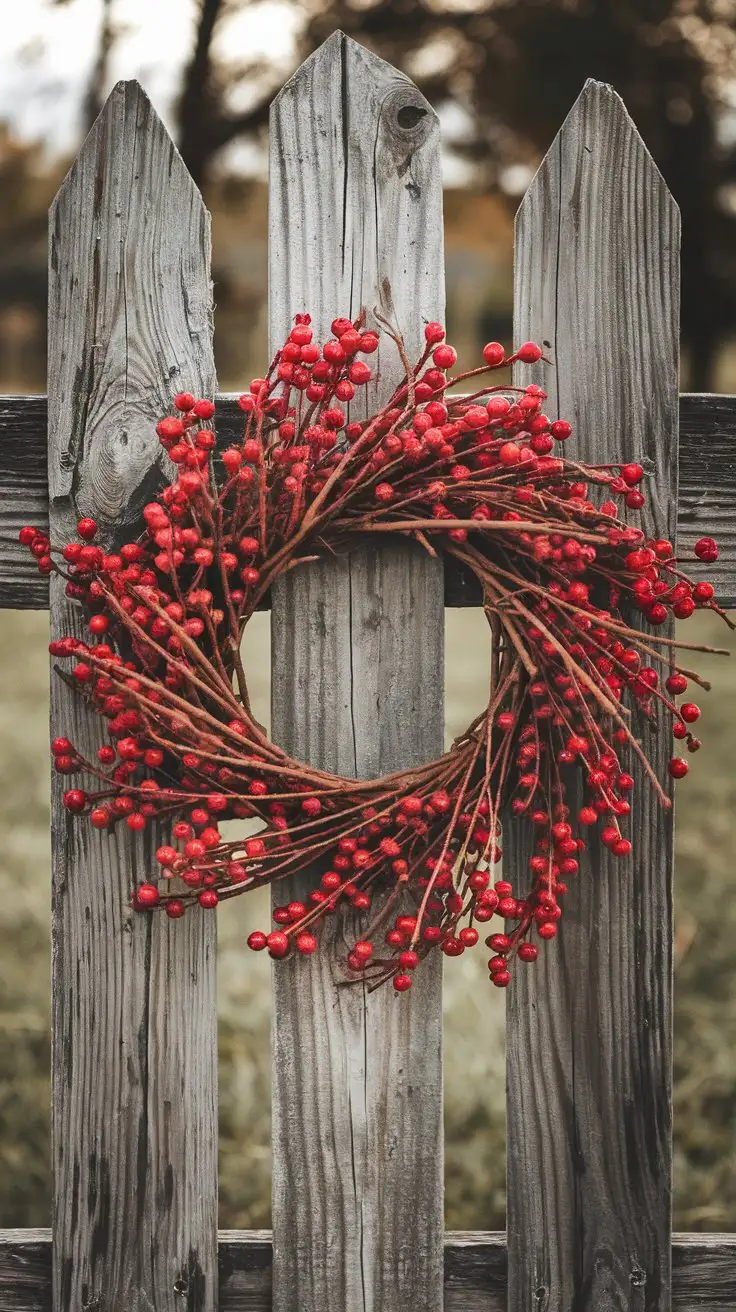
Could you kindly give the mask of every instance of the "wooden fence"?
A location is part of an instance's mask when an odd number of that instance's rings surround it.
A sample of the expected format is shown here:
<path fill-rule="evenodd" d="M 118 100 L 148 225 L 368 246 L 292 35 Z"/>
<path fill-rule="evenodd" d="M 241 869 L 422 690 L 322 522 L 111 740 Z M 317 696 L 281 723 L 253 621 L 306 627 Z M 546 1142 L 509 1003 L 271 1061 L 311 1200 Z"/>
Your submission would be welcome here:
<path fill-rule="evenodd" d="M 0 1232 L 0 1308 L 5 1312 L 263 1312 L 559 1312 L 658 1312 L 736 1308 L 736 1236 L 671 1236 L 671 822 L 639 795 L 637 861 L 623 877 L 601 855 L 571 896 L 563 936 L 509 993 L 508 1092 L 508 1235 L 443 1233 L 441 963 L 426 963 L 408 997 L 334 989 L 341 949 L 338 930 L 317 960 L 287 962 L 274 972 L 273 1077 L 273 1233 L 217 1233 L 217 1117 L 214 917 L 205 912 L 176 923 L 129 913 L 129 883 L 150 870 L 155 838 L 107 837 L 68 821 L 53 781 L 53 1139 L 55 1200 L 52 1232 Z M 60 587 L 34 574 L 15 542 L 20 524 L 49 522 L 58 541 L 80 513 L 95 515 L 110 542 L 135 521 L 157 478 L 161 456 L 152 425 L 179 387 L 214 395 L 209 217 L 175 149 L 140 87 L 128 82 L 114 89 L 50 210 L 49 397 L 5 398 L 0 405 L 0 605 L 49 608 L 54 634 L 79 624 Z M 686 545 L 707 528 L 724 546 L 714 573 L 724 602 L 736 600 L 736 397 L 678 396 L 678 211 L 618 97 L 608 86 L 587 83 L 523 200 L 517 221 L 515 338 L 544 340 L 554 363 L 536 370 L 558 412 L 575 420 L 577 452 L 588 459 L 640 459 L 652 472 L 649 528 Z M 388 276 L 411 354 L 425 321 L 444 314 L 439 132 L 435 114 L 406 77 L 337 33 L 287 83 L 272 107 L 269 268 L 271 343 L 280 343 L 293 313 L 309 308 L 321 333 L 334 315 L 374 306 Z M 442 744 L 442 605 L 477 601 L 467 583 L 405 544 L 316 565 L 280 583 L 273 596 L 273 735 L 297 754 L 345 773 L 367 776 L 434 755 Z M 58 679 L 51 695 L 54 726 L 93 750 L 99 729 Z M 228 442 L 239 421 L 233 399 L 221 398 L 219 436 Z M 373 402 L 390 391 L 396 365 L 382 354 Z M 509 823 L 504 846 L 512 856 L 524 842 Z"/>

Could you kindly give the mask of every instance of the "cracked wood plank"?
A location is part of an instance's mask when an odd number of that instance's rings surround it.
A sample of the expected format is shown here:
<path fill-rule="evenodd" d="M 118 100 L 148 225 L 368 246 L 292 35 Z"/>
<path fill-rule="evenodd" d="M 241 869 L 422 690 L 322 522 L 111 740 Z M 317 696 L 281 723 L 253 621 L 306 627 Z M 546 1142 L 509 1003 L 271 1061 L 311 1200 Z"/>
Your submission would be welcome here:
<path fill-rule="evenodd" d="M 399 998 L 390 987 L 368 996 L 361 984 L 341 989 L 348 929 L 337 917 L 328 923 L 316 958 L 279 963 L 274 972 L 273 1075 L 274 1312 L 438 1312 L 442 1305 L 443 1182 L 441 961 L 423 963 L 410 995 Z M 442 211 L 438 123 L 428 105 L 407 78 L 338 32 L 299 69 L 274 102 L 271 118 L 269 283 L 271 348 L 283 342 L 295 312 L 309 311 L 322 341 L 334 316 L 373 310 L 387 276 L 410 358 L 419 351 L 424 322 L 443 316 Z M 443 733 L 443 600 L 441 564 L 403 545 L 354 552 L 347 560 L 323 561 L 290 575 L 273 590 L 273 736 L 298 756 L 346 774 L 363 778 L 434 757 L 441 750 Z M 397 357 L 389 341 L 369 360 L 377 372 L 366 402 L 372 407 L 390 394 L 397 378 Z M 279 903 L 305 894 L 315 881 L 302 878 L 275 890 Z"/>
<path fill-rule="evenodd" d="M 102 835 L 63 809 L 64 778 L 54 777 L 52 791 L 53 903 L 53 1008 L 54 1312 L 181 1312 L 213 1312 L 217 1305 L 216 1226 L 217 1176 L 215 937 L 213 920 L 198 912 L 179 922 L 133 914 L 128 904 L 131 888 L 155 869 L 156 833 Z M 98 519 L 102 545 L 115 544 L 129 531 L 158 476 L 159 448 L 153 424 L 182 386 L 204 396 L 214 395 L 209 217 L 166 131 L 137 83 L 117 84 L 51 207 L 49 281 L 49 486 L 52 540 L 65 541 L 80 513 Z M 59 678 L 52 677 L 52 733 L 68 735 L 89 759 L 102 741 L 101 723 Z M 63 581 L 51 580 L 51 635 L 85 634 L 77 607 L 66 600 Z"/>

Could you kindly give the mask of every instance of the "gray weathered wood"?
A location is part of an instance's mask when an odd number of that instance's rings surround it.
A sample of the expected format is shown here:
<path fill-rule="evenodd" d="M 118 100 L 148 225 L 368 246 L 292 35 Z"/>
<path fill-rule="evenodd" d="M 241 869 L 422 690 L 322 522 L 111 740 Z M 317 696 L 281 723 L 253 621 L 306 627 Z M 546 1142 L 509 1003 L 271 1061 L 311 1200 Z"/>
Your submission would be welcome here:
<path fill-rule="evenodd" d="M 672 816 L 660 809 L 641 771 L 630 763 L 636 782 L 629 825 L 635 853 L 626 863 L 612 860 L 595 845 L 566 901 L 561 936 L 531 972 L 521 968 L 509 998 L 508 1071 L 509 1311 L 628 1308 L 664 1312 L 670 1309 L 671 1077 L 671 922 Z M 547 409 L 573 421 L 577 452 L 591 460 L 640 459 L 651 468 L 645 526 L 670 539 L 676 534 L 678 381 L 679 213 L 619 98 L 608 86 L 588 81 L 533 181 L 518 212 L 516 231 L 515 338 L 548 342 L 553 365 L 518 371 L 518 380 L 542 382 L 550 397 Z M 510 875 L 524 881 L 528 850 L 511 823 L 504 844 Z M 646 734 L 645 748 L 663 780 L 672 744 L 666 723 L 659 738 Z"/>
<path fill-rule="evenodd" d="M 714 565 L 693 567 L 693 577 L 708 576 L 716 585 L 719 599 L 724 606 L 736 606 L 736 456 L 736 396 L 709 394 L 680 394 L 680 467 L 678 509 L 678 541 L 681 552 L 690 552 L 696 539 L 706 533 L 716 537 L 722 552 Z M 39 575 L 28 552 L 17 544 L 18 529 L 28 522 L 44 529 L 48 521 L 48 495 L 46 465 L 46 398 L 42 396 L 0 396 L 0 609 L 45 609 L 48 605 L 48 580 Z M 234 395 L 218 396 L 217 443 L 228 446 L 242 434 L 242 415 Z M 445 569 L 445 606 L 479 605 L 478 589 L 449 562 Z"/>
<path fill-rule="evenodd" d="M 280 1312 L 437 1312 L 442 1303 L 441 962 L 423 965 L 410 996 L 399 998 L 390 988 L 367 997 L 362 986 L 335 988 L 344 975 L 345 927 L 331 922 L 317 959 L 280 964 L 274 971 L 273 1140 L 274 1307 Z M 309 310 L 322 340 L 334 316 L 373 310 L 388 276 L 410 356 L 419 352 L 423 323 L 443 312 L 442 220 L 438 123 L 416 88 L 395 70 L 337 32 L 287 83 L 272 107 L 270 182 L 270 347 L 283 342 L 295 312 Z M 442 744 L 443 656 L 442 573 L 438 562 L 404 547 L 386 547 L 337 562 L 322 562 L 282 581 L 274 591 L 272 717 L 274 738 L 314 763 L 362 778 L 433 757 Z M 397 359 L 390 343 L 380 349 L 369 405 L 387 397 L 397 377 Z"/>
<path fill-rule="evenodd" d="M 205 1312 L 216 1308 L 216 1044 L 214 923 L 204 912 L 177 923 L 136 915 L 126 905 L 132 887 L 155 869 L 155 833 L 138 842 L 125 829 L 112 839 L 69 817 L 61 803 L 64 781 L 55 778 L 52 801 L 53 887 L 53 1130 L 55 1177 L 54 1240 L 54 1312 L 178 1312 L 183 1306 Z M 52 537 L 64 542 L 79 513 L 97 518 L 102 543 L 113 543 L 140 511 L 161 452 L 152 427 L 180 386 L 211 396 L 216 385 L 212 352 L 209 217 L 169 137 L 137 83 L 116 86 L 51 208 L 49 285 L 49 483 Z M 101 741 L 101 725 L 57 677 L 52 680 L 53 732 L 67 734 L 89 756 Z M 51 585 L 51 633 L 82 632 L 79 615 L 56 578 Z"/>
<path fill-rule="evenodd" d="M 505 1234 L 483 1232 L 450 1232 L 444 1236 L 444 1312 L 506 1312 L 507 1259 Z M 736 1302 L 736 1236 L 729 1234 L 674 1234 L 672 1241 L 673 1290 L 671 1312 L 733 1312 Z M 271 1231 L 222 1231 L 219 1236 L 219 1312 L 271 1312 Z M 5 1312 L 51 1312 L 51 1239 L 49 1230 L 0 1231 L 0 1304 Z"/>

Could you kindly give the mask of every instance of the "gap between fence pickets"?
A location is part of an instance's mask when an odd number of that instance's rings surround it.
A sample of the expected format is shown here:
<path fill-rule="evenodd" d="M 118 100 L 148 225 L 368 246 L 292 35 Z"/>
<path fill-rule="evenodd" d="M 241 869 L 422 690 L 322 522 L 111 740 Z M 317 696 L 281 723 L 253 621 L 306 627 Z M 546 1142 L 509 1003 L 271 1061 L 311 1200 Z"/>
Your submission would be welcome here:
<path fill-rule="evenodd" d="M 714 536 L 720 545 L 720 559 L 702 572 L 699 566 L 692 573 L 705 573 L 715 583 L 719 600 L 727 608 L 736 604 L 736 395 L 686 394 L 680 395 L 680 482 L 678 504 L 678 533 L 680 549 L 684 555 L 702 534 Z M 48 525 L 48 500 L 46 458 L 46 396 L 0 396 L 0 609 L 46 609 L 48 605 L 48 579 L 40 575 L 30 554 L 17 543 L 18 529 L 28 523 L 45 530 Z M 218 395 L 218 441 L 224 446 L 235 440 L 243 424 L 235 393 Z M 480 604 L 476 591 L 457 570 L 446 570 L 445 605 L 453 608 Z"/>
<path fill-rule="evenodd" d="M 734 1312 L 736 1284 L 736 1234 L 707 1234 L 675 1233 L 672 1239 L 673 1282 L 672 1312 Z M 506 1235 L 502 1232 L 447 1232 L 444 1244 L 444 1312 L 506 1312 Z M 271 1312 L 271 1231 L 220 1231 L 218 1238 L 220 1285 L 219 1312 Z M 49 1312 L 51 1292 L 51 1232 L 47 1229 L 0 1229 L 0 1306 L 10 1312 Z"/>

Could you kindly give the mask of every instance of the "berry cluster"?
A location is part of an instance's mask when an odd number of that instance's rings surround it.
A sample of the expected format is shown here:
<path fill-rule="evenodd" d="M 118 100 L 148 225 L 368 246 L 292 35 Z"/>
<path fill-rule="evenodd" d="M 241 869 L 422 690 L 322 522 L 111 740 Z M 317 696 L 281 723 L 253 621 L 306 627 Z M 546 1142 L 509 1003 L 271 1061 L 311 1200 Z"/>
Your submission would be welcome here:
<path fill-rule="evenodd" d="M 435 946 L 451 957 L 479 943 L 479 926 L 489 925 L 490 979 L 501 988 L 509 984 L 513 961 L 535 961 L 540 941 L 555 938 L 568 881 L 576 876 L 590 829 L 616 858 L 628 858 L 632 844 L 621 828 L 631 808 L 632 760 L 641 761 L 663 805 L 671 805 L 636 736 L 632 711 L 657 722 L 660 706 L 672 714 L 674 737 L 693 753 L 700 745 L 691 728 L 701 714 L 694 701 L 675 702 L 699 676 L 672 663 L 675 645 L 658 627 L 716 603 L 711 583 L 688 581 L 669 541 L 650 538 L 619 516 L 645 505 L 641 465 L 591 467 L 561 455 L 571 424 L 547 416 L 541 387 L 489 386 L 488 374 L 515 361 L 534 364 L 543 352 L 529 341 L 508 357 L 498 342 L 485 345 L 482 365 L 468 374 L 447 378 L 457 359 L 440 323 L 427 324 L 423 356 L 410 366 L 401 338 L 385 325 L 403 362 L 404 376 L 385 407 L 366 421 L 350 420 L 344 408 L 370 380 L 379 337 L 359 320 L 336 319 L 328 342 L 316 344 L 308 315 L 300 315 L 269 370 L 240 399 L 245 425 L 241 443 L 218 450 L 211 402 L 182 392 L 156 430 L 174 468 L 173 478 L 144 509 L 142 534 L 113 551 L 98 543 L 94 520 L 80 519 L 77 540 L 57 547 L 33 527 L 20 533 L 44 574 L 56 569 L 86 614 L 90 640 L 65 637 L 50 644 L 53 656 L 71 661 L 71 678 L 91 708 L 105 720 L 108 740 L 90 762 L 63 736 L 51 744 L 56 771 L 84 778 L 63 797 L 67 808 L 104 832 L 165 822 L 168 839 L 157 851 L 159 870 L 133 892 L 134 907 L 179 917 L 310 866 L 318 883 L 307 900 L 276 908 L 272 931 L 251 933 L 249 946 L 277 958 L 316 951 L 324 918 L 347 906 L 365 913 L 363 935 L 348 954 L 348 966 L 358 977 L 406 991 L 421 959 Z M 407 536 L 462 563 L 479 579 L 494 652 L 490 703 L 441 759 L 371 782 L 347 780 L 296 762 L 268 738 L 251 713 L 239 648 L 244 625 L 278 576 L 325 551 L 342 551 L 356 535 L 387 532 Z M 497 880 L 503 810 L 527 819 L 535 835 L 529 869 Z M 220 824 L 232 819 L 261 821 L 259 834 L 225 840 Z M 573 814 L 566 801 L 575 774 L 582 780 L 583 798 Z M 717 558 L 716 543 L 704 537 L 694 549 L 703 562 Z M 668 771 L 675 780 L 688 773 L 687 757 L 673 756 Z M 463 397 L 447 392 L 449 385 L 470 379 L 477 390 Z M 649 627 L 633 626 L 637 611 Z"/>

